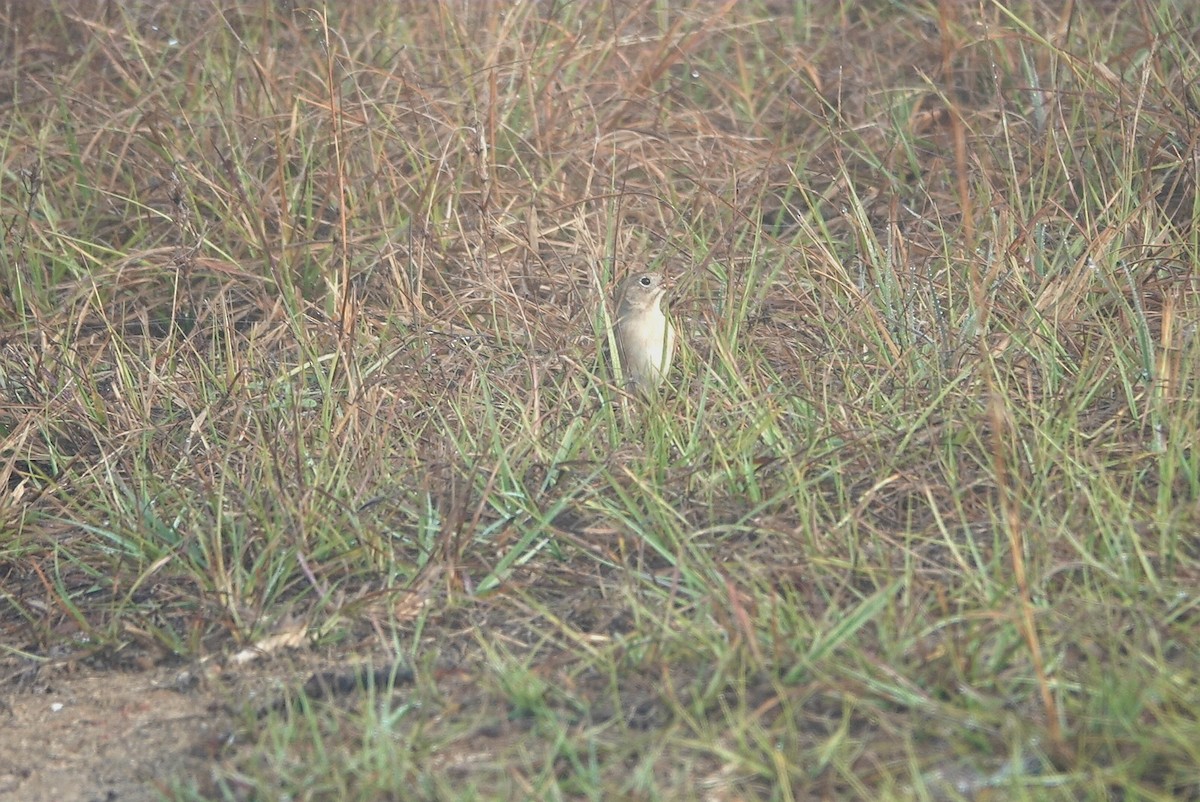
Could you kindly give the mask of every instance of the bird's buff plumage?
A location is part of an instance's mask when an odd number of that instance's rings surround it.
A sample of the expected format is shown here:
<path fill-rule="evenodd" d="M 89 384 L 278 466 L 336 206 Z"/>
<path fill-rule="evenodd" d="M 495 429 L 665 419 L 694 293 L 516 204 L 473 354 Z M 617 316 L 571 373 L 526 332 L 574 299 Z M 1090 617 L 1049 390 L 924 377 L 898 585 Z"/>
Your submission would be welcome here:
<path fill-rule="evenodd" d="M 660 385 L 670 367 L 674 352 L 676 336 L 674 328 L 662 305 L 667 289 L 661 274 L 652 272 L 629 275 L 618 287 L 615 295 L 616 317 L 614 325 L 623 376 L 626 384 L 642 391 L 648 391 Z"/>

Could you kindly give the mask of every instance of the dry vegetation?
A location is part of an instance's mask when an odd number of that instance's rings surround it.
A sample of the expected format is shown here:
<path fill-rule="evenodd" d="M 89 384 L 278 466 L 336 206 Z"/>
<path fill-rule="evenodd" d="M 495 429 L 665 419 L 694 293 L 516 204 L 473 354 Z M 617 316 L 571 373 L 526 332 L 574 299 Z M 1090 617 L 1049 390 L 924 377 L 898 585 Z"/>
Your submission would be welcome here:
<path fill-rule="evenodd" d="M 1200 10 L 1185 2 L 595 2 L 297 3 L 8 0 L 0 6 L 0 686 L 11 716 L 41 677 L 122 683 L 148 671 L 187 672 L 182 695 L 227 721 L 228 737 L 185 747 L 192 762 L 133 778 L 118 798 L 225 799 L 1053 799 L 1200 800 L 1200 404 L 1196 399 Z M 686 342 L 668 393 L 649 401 L 625 397 L 608 381 L 606 293 L 619 276 L 648 263 L 684 280 L 673 308 Z M 303 642 L 261 658 L 258 676 L 298 690 L 311 673 L 403 664 L 333 698 L 295 690 L 270 706 L 239 691 L 235 652 L 299 632 Z M 0 798 L 39 799 L 37 755 L 0 760 Z"/>

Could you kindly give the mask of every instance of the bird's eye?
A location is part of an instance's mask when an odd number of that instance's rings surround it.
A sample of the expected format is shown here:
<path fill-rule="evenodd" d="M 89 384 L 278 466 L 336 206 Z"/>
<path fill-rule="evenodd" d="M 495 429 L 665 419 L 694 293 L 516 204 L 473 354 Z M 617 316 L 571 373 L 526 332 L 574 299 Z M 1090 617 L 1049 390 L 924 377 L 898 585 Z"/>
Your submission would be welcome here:
<path fill-rule="evenodd" d="M 639 283 L 644 287 L 650 287 L 652 283 L 651 277 L 647 276 L 643 276 L 639 279 Z"/>

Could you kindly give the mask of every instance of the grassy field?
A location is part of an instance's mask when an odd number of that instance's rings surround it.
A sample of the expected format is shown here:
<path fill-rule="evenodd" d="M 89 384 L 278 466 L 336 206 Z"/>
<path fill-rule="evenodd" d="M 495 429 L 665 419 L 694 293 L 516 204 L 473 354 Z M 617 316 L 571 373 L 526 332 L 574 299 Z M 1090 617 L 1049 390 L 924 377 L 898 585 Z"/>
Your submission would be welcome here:
<path fill-rule="evenodd" d="M 1185 2 L 561 2 L 331 3 L 18 0 L 0 5 L 0 717 L 30 694 L 31 675 L 119 683 L 159 670 L 188 676 L 186 694 L 229 721 L 217 741 L 176 744 L 191 768 L 176 767 L 166 745 L 147 792 L 169 799 L 422 800 L 1200 800 L 1200 512 L 1197 171 L 1200 158 L 1200 8 Z M 607 357 L 612 285 L 647 265 L 678 280 L 672 309 L 683 343 L 667 389 L 646 399 L 615 387 Z"/>

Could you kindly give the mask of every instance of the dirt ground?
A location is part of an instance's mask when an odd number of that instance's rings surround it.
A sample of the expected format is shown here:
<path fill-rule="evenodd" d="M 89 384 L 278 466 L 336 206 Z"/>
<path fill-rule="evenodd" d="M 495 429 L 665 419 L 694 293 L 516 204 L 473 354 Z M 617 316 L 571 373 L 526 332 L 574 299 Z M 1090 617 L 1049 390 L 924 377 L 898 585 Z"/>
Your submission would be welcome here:
<path fill-rule="evenodd" d="M 21 668 L 12 658 L 0 662 L 0 802 L 139 802 L 162 799 L 172 783 L 194 784 L 201 789 L 209 788 L 214 768 L 237 755 L 239 711 L 265 709 L 314 678 L 317 667 L 336 672 L 339 668 L 294 652 L 286 658 L 267 658 L 243 669 L 218 671 L 216 666 L 161 665 L 145 669 L 86 667 L 68 661 Z"/>
<path fill-rule="evenodd" d="M 219 743 L 232 724 L 224 703 L 211 692 L 188 688 L 187 672 L 175 667 L 138 672 L 74 670 L 64 666 L 42 668 L 33 676 L 11 683 L 0 704 L 4 725 L 0 729 L 0 800 L 31 802 L 138 802 L 161 799 L 161 791 L 170 778 L 195 772 L 202 779 L 210 743 Z"/>

